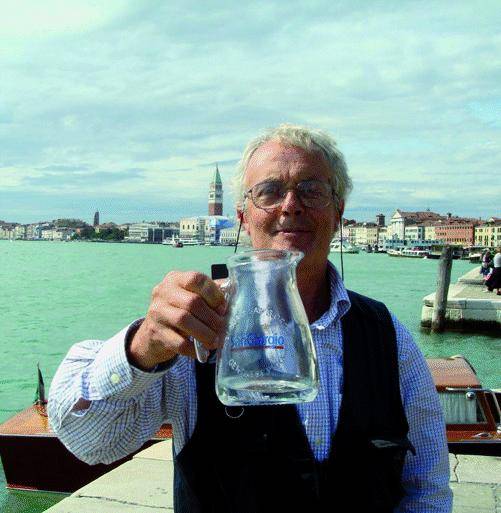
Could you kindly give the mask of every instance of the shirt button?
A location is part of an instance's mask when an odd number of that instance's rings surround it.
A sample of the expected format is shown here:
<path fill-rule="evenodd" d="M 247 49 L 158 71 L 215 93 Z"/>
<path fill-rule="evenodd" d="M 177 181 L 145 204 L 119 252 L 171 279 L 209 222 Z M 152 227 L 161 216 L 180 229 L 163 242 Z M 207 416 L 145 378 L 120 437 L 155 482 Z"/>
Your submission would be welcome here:
<path fill-rule="evenodd" d="M 315 325 L 315 328 L 319 330 L 323 330 L 326 328 L 322 325 Z"/>
<path fill-rule="evenodd" d="M 119 383 L 121 379 L 119 374 L 116 373 L 114 373 L 110 375 L 110 379 L 111 383 L 115 385 Z"/>
<path fill-rule="evenodd" d="M 317 438 L 315 441 L 315 443 L 317 446 L 322 444 L 323 442 L 322 438 Z"/>

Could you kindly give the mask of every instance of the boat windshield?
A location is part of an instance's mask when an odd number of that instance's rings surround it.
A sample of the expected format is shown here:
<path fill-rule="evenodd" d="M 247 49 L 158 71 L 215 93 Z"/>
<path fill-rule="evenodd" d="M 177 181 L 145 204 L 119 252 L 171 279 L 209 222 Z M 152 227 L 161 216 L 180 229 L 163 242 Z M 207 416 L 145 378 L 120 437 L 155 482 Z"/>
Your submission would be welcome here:
<path fill-rule="evenodd" d="M 446 424 L 471 424 L 486 423 L 486 417 L 478 398 L 477 394 L 473 392 L 456 391 L 448 391 L 444 392 L 440 392 L 439 395 L 443 410 Z"/>

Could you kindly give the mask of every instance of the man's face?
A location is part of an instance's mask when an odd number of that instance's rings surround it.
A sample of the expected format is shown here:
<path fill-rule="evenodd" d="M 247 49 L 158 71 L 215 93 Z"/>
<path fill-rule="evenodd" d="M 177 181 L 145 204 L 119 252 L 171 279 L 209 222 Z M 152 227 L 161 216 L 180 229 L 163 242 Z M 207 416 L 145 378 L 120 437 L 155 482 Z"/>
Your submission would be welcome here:
<path fill-rule="evenodd" d="M 334 199 L 328 206 L 321 208 L 309 208 L 304 206 L 295 191 L 288 190 L 282 204 L 271 211 L 256 207 L 249 197 L 246 201 L 246 209 L 243 215 L 243 224 L 255 249 L 265 248 L 299 250 L 305 254 L 305 259 L 309 264 L 325 262 L 329 251 L 329 245 L 339 223 L 339 217 L 334 205 Z M 246 191 L 255 185 L 266 180 L 279 180 L 291 187 L 302 181 L 314 179 L 329 183 L 331 175 L 327 161 L 321 152 L 310 153 L 296 146 L 286 146 L 276 141 L 269 141 L 257 149 L 252 156 L 245 172 L 244 183 Z"/>

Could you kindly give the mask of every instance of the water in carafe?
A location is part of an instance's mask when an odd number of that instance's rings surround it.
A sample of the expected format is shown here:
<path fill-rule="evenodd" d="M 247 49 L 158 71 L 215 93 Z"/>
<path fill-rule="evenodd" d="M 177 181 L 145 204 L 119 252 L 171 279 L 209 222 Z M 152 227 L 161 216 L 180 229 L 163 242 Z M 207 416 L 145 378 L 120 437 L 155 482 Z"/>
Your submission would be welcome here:
<path fill-rule="evenodd" d="M 229 307 L 227 330 L 223 346 L 217 352 L 216 393 L 224 405 L 249 405 L 295 403 L 311 401 L 316 397 L 318 390 L 318 376 L 315 351 L 307 317 L 296 284 L 296 267 L 303 255 L 300 251 L 272 250 L 252 250 L 228 258 L 229 281 L 225 288 Z"/>

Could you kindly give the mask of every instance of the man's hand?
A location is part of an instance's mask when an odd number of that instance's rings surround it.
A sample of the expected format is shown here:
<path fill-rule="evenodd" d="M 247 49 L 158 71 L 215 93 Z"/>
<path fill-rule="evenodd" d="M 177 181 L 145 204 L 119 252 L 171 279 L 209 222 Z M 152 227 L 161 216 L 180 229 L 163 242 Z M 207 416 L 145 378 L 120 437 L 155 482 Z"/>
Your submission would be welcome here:
<path fill-rule="evenodd" d="M 167 274 L 161 283 L 153 288 L 151 302 L 145 319 L 133 338 L 129 350 L 129 356 L 134 364 L 143 369 L 151 369 L 158 364 L 169 360 L 180 354 L 196 358 L 194 344 L 188 337 L 194 337 L 209 350 L 216 349 L 226 327 L 224 315 L 227 306 L 224 296 L 217 283 L 202 273 L 172 271 Z"/>

